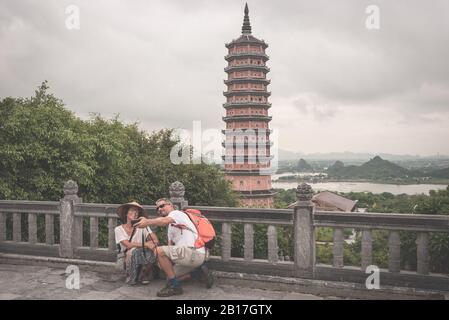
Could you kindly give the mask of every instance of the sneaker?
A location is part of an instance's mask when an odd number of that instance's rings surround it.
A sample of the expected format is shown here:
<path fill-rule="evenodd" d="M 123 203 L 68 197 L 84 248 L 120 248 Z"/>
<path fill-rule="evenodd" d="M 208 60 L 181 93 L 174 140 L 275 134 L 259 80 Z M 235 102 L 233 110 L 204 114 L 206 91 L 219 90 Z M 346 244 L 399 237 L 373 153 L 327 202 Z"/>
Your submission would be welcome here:
<path fill-rule="evenodd" d="M 169 284 L 167 284 L 166 287 L 165 287 L 158 292 L 157 291 L 157 296 L 160 297 L 167 297 L 175 295 L 179 295 L 183 294 L 183 290 L 182 287 L 178 286 L 179 287 L 174 287 Z"/>
<path fill-rule="evenodd" d="M 212 273 L 209 269 L 204 263 L 200 268 L 202 279 L 205 283 L 207 289 L 211 288 L 213 284 L 214 280 Z"/>

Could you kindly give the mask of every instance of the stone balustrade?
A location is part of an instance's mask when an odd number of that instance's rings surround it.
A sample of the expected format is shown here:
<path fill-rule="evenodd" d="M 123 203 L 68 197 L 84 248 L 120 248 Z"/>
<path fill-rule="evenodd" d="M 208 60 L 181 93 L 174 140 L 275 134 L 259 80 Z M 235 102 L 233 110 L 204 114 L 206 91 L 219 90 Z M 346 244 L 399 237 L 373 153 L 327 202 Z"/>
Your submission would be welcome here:
<path fill-rule="evenodd" d="M 186 207 L 199 209 L 216 225 L 219 236 L 218 246 L 220 254 L 211 256 L 210 265 L 214 270 L 249 274 L 349 282 L 364 284 L 367 277 L 366 268 L 373 264 L 373 246 L 372 231 L 377 230 L 385 230 L 389 232 L 388 243 L 388 269 L 381 269 L 381 283 L 387 285 L 449 291 L 449 278 L 447 274 L 435 274 L 430 272 L 431 268 L 429 257 L 429 234 L 435 232 L 449 232 L 449 215 L 396 214 L 316 211 L 311 201 L 313 192 L 309 185 L 303 184 L 297 187 L 297 202 L 287 209 L 246 208 L 228 207 L 190 206 L 184 196 L 184 186 L 178 181 L 169 186 L 170 199 L 180 208 Z M 9 253 L 101 261 L 115 261 L 116 253 L 114 230 L 117 224 L 116 210 L 119 204 L 106 204 L 84 203 L 78 196 L 77 183 L 70 181 L 64 185 L 64 196 L 59 202 L 0 200 L 0 253 Z M 320 264 L 316 262 L 316 228 L 325 227 L 333 229 L 333 260 L 331 265 Z M 401 252 L 400 231 L 416 233 L 417 255 L 417 271 L 401 270 Z M 361 236 L 361 266 L 345 266 L 344 255 L 344 230 L 348 228 L 357 230 Z M 279 254 L 278 237 L 278 230 L 287 226 L 292 233 L 293 258 L 287 259 Z M 266 259 L 255 258 L 255 225 L 266 225 Z M 242 243 L 237 244 L 243 251 L 243 257 L 232 257 L 233 242 L 232 225 L 242 225 L 244 235 Z M 155 206 L 144 206 L 152 217 L 156 215 Z M 98 242 L 101 234 L 104 238 L 107 233 L 107 241 Z"/>

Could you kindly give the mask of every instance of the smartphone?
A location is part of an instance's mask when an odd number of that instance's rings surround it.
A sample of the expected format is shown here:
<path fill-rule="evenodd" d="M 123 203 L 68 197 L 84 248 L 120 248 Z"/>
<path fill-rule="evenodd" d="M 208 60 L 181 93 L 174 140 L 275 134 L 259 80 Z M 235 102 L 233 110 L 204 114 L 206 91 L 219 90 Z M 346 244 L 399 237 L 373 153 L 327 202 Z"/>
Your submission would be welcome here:
<path fill-rule="evenodd" d="M 132 227 L 133 226 L 139 222 L 141 220 L 139 219 L 132 219 L 131 222 Z"/>

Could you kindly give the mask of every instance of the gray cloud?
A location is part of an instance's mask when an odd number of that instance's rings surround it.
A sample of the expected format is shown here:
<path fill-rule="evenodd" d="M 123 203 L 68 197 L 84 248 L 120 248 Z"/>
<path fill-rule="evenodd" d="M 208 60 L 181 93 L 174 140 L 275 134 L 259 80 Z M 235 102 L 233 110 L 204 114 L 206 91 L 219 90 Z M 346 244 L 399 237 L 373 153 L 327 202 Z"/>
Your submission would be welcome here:
<path fill-rule="evenodd" d="M 336 116 L 338 112 L 339 107 L 334 105 L 330 105 L 330 104 L 324 101 L 320 101 L 319 97 L 314 96 L 301 97 L 293 101 L 293 105 L 294 105 L 301 115 L 306 116 L 311 115 L 314 121 L 323 122 L 332 118 Z"/>
<path fill-rule="evenodd" d="M 202 120 L 204 127 L 225 127 L 221 120 L 225 72 L 225 43 L 239 36 L 243 15 L 244 1 L 162 0 L 124 2 L 118 1 L 1 1 L 0 9 L 0 96 L 30 96 L 42 80 L 48 79 L 52 91 L 80 116 L 96 111 L 108 117 L 119 112 L 126 121 L 138 121 L 148 130 L 169 127 L 190 128 L 193 120 Z M 342 135 L 348 134 L 354 122 L 365 121 L 367 130 L 377 128 L 382 121 L 391 121 L 393 115 L 402 128 L 389 134 L 404 135 L 399 139 L 401 148 L 409 148 L 411 153 L 420 153 L 419 144 L 410 137 L 420 122 L 433 121 L 434 126 L 424 127 L 431 133 L 448 135 L 431 145 L 434 150 L 423 144 L 422 152 L 449 152 L 446 141 L 449 134 L 443 125 L 449 121 L 449 18 L 449 2 L 445 0 L 428 2 L 415 0 L 375 1 L 346 0 L 337 2 L 322 0 L 293 0 L 280 2 L 260 0 L 249 1 L 250 17 L 254 35 L 267 41 L 270 45 L 268 49 L 273 107 L 271 111 L 274 126 L 286 128 L 286 136 L 298 136 L 291 127 L 291 117 L 279 113 L 296 110 L 298 126 L 312 127 L 315 122 L 332 121 Z M 81 29 L 77 31 L 65 29 L 65 9 L 70 3 L 80 6 Z M 372 4 L 380 6 L 381 30 L 370 31 L 365 28 L 366 6 Z M 309 152 L 307 142 L 284 138 L 281 147 Z M 350 145 L 333 142 L 326 147 L 359 150 L 365 146 L 362 142 Z M 372 120 L 372 110 L 390 110 L 381 112 Z M 323 134 L 334 134 L 323 127 Z"/>

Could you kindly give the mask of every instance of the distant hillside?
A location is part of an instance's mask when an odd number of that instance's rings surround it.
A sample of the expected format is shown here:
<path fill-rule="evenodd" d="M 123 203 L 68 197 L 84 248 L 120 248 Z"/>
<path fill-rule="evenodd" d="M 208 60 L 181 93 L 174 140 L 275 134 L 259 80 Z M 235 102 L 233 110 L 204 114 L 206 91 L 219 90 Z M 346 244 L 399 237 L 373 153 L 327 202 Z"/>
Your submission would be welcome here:
<path fill-rule="evenodd" d="M 367 179 L 376 180 L 396 178 L 408 178 L 412 176 L 411 171 L 389 161 L 385 160 L 378 156 L 377 156 L 360 166 L 353 166 L 355 165 L 345 166 L 342 161 L 338 161 L 328 168 L 327 173 L 330 178 L 361 179 Z"/>
<path fill-rule="evenodd" d="M 366 153 L 340 152 L 318 153 L 312 153 L 294 152 L 286 150 L 280 148 L 278 157 L 280 161 L 292 160 L 296 160 L 302 158 L 308 161 L 313 160 L 331 160 L 352 161 L 356 160 L 367 161 L 371 159 L 377 155 L 386 160 L 393 161 L 410 161 L 415 160 L 436 159 L 442 160 L 445 159 L 449 159 L 449 155 L 437 155 L 427 156 L 413 155 L 399 154 L 377 153 Z"/>
<path fill-rule="evenodd" d="M 444 169 L 439 169 L 431 171 L 428 174 L 428 176 L 435 178 L 440 178 L 449 179 L 449 168 L 442 168 Z"/>

